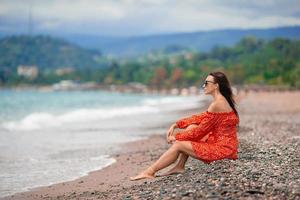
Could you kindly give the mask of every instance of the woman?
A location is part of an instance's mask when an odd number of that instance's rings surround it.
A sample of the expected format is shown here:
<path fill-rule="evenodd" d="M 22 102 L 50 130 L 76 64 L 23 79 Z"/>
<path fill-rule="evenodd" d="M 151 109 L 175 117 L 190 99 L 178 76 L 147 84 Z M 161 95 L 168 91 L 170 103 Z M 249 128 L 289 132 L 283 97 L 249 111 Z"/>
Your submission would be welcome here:
<path fill-rule="evenodd" d="M 154 178 L 156 172 L 174 163 L 179 156 L 179 162 L 164 175 L 168 175 L 176 173 L 183 173 L 187 159 L 191 156 L 206 163 L 227 158 L 228 159 L 237 159 L 237 153 L 238 143 L 236 131 L 236 127 L 239 122 L 238 114 L 236 109 L 230 84 L 225 74 L 221 72 L 212 72 L 207 77 L 202 87 L 204 88 L 204 93 L 213 97 L 213 102 L 209 105 L 208 110 L 197 115 L 193 115 L 187 118 L 181 119 L 171 126 L 167 133 L 167 142 L 173 144 L 156 162 L 138 175 L 129 179 L 134 180 L 138 180 L 146 178 Z M 174 135 L 175 128 L 185 129 Z"/>

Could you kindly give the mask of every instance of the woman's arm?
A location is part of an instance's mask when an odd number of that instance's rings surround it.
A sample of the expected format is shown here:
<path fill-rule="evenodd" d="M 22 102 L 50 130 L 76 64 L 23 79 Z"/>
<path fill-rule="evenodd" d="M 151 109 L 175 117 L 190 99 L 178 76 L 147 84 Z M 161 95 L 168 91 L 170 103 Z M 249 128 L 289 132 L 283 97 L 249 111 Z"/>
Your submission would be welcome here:
<path fill-rule="evenodd" d="M 218 120 L 218 116 L 216 116 L 212 114 L 207 114 L 202 120 L 200 124 L 191 128 L 177 133 L 175 137 L 177 141 L 178 140 L 181 141 L 200 140 L 205 137 L 208 133 L 212 131 L 214 127 Z"/>
<path fill-rule="evenodd" d="M 184 118 L 177 121 L 176 124 L 178 128 L 183 129 L 192 124 L 197 124 L 201 123 L 202 120 L 205 114 L 205 112 L 203 112 L 203 113 Z"/>

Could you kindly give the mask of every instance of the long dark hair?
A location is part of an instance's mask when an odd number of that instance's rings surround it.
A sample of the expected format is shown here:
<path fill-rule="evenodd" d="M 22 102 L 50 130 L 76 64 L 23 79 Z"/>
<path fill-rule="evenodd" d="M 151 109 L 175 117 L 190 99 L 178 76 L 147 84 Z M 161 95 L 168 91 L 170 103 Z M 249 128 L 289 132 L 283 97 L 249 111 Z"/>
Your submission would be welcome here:
<path fill-rule="evenodd" d="M 235 106 L 236 104 L 235 100 L 233 99 L 233 95 L 230 83 L 228 79 L 224 73 L 222 72 L 216 71 L 218 72 L 212 72 L 208 74 L 214 77 L 214 82 L 219 84 L 219 88 L 220 92 L 226 99 L 237 116 L 239 116 L 237 110 Z"/>

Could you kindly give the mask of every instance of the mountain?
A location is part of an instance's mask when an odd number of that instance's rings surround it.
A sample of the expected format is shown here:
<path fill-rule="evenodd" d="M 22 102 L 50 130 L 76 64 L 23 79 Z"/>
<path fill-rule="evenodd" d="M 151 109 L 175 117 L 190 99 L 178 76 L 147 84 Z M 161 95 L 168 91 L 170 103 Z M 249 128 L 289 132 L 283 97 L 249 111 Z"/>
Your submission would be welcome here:
<path fill-rule="evenodd" d="M 280 37 L 290 39 L 295 39 L 300 37 L 300 26 L 295 26 L 291 27 L 287 27 L 263 29 L 250 29 L 246 30 L 238 29 L 225 30 L 205 31 L 186 33 L 162 34 L 145 36 L 125 37 L 109 37 L 90 35 L 58 35 L 63 39 L 53 38 L 54 35 L 48 36 L 27 36 L 21 35 L 11 36 L 7 36 L 3 33 L 0 33 L 0 58 L 0 67 L 16 68 L 19 65 L 36 65 L 40 68 L 47 68 L 70 67 L 78 68 L 97 67 L 103 67 L 100 60 L 101 53 L 104 55 L 112 55 L 117 57 L 134 56 L 156 51 L 161 50 L 166 53 L 173 53 L 177 51 L 192 50 L 203 52 L 207 52 L 216 46 L 233 46 L 243 38 L 247 36 L 252 36 L 263 39 L 268 40 Z M 95 50 L 86 50 L 88 49 L 97 49 Z"/>
<path fill-rule="evenodd" d="M 40 69 L 49 68 L 71 67 L 78 68 L 90 68 L 99 67 L 99 65 L 94 58 L 100 57 L 101 53 L 97 50 L 87 50 L 83 48 L 60 39 L 47 36 L 30 36 L 21 35 L 17 36 L 3 37 L 0 41 L 0 68 L 5 68 L 16 69 L 17 66 L 22 65 L 37 65 Z"/>
<path fill-rule="evenodd" d="M 252 36 L 263 39 L 268 40 L 279 37 L 283 38 L 294 39 L 300 37 L 300 26 L 294 26 L 290 27 L 286 27 L 262 29 L 249 29 L 245 30 L 241 29 L 217 30 L 211 31 L 202 31 L 185 33 L 162 34 L 145 36 L 125 37 L 109 37 L 90 35 L 65 35 L 59 36 L 82 47 L 100 49 L 104 54 L 109 54 L 117 56 L 133 56 L 149 52 L 150 51 L 176 45 L 184 47 L 206 52 L 217 46 L 232 46 L 246 36 Z"/>

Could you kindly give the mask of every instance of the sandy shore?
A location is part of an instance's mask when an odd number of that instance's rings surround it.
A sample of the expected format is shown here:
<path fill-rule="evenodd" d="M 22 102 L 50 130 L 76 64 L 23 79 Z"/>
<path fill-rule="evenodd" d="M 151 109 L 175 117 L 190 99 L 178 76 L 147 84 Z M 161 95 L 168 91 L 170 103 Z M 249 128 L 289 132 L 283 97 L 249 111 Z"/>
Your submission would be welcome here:
<path fill-rule="evenodd" d="M 148 139 L 124 144 L 122 150 L 113 156 L 118 162 L 101 170 L 92 172 L 88 175 L 75 180 L 44 187 L 40 187 L 28 192 L 19 193 L 2 199 L 234 199 L 238 198 L 249 199 L 300 199 L 300 158 L 299 154 L 300 146 L 300 91 L 296 92 L 250 92 L 241 96 L 241 100 L 239 105 L 240 117 L 239 138 L 240 142 L 239 149 L 239 159 L 235 161 L 227 160 L 217 161 L 208 165 L 194 159 L 189 159 L 186 170 L 184 174 L 161 177 L 151 180 L 129 181 L 129 177 L 135 175 L 157 159 L 170 145 L 166 143 L 164 134 L 154 135 Z M 189 111 L 181 115 L 186 116 L 196 111 Z"/>

